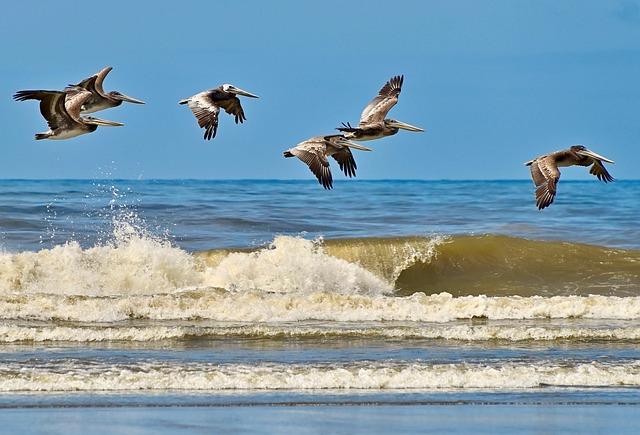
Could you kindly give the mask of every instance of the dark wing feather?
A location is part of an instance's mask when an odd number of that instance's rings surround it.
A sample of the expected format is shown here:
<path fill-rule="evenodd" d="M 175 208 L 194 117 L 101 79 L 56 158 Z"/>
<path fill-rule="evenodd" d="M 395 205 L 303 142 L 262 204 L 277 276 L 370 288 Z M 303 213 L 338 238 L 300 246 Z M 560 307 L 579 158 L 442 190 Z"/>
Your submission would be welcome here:
<path fill-rule="evenodd" d="M 222 99 L 215 102 L 224 109 L 226 113 L 234 115 L 235 119 L 235 123 L 242 123 L 246 118 L 242 107 L 239 98 L 234 96 L 227 99 Z"/>
<path fill-rule="evenodd" d="M 356 173 L 357 166 L 350 148 L 346 147 L 337 152 L 333 154 L 333 158 L 338 162 L 340 168 L 346 176 L 351 177 L 355 177 Z"/>
<path fill-rule="evenodd" d="M 383 121 L 390 110 L 397 103 L 399 94 L 400 94 L 403 82 L 403 76 L 395 76 L 386 83 L 381 89 L 376 97 L 366 106 L 361 115 L 360 120 L 360 125 Z"/>
<path fill-rule="evenodd" d="M 542 157 L 535 160 L 531 163 L 531 176 L 537 188 L 535 193 L 536 199 L 536 204 L 539 209 L 543 209 L 549 206 L 554 200 L 557 190 L 557 183 L 560 177 L 560 173 L 554 160 L 548 157 Z"/>
<path fill-rule="evenodd" d="M 329 167 L 329 163 L 324 153 L 324 146 L 308 145 L 304 143 L 291 149 L 290 152 L 295 156 L 305 163 L 316 177 L 321 185 L 326 189 L 332 189 L 332 175 Z"/>
<path fill-rule="evenodd" d="M 594 160 L 594 164 L 592 166 L 590 170 L 590 174 L 594 175 L 600 180 L 605 182 L 605 183 L 614 181 L 614 179 L 607 170 L 603 164 L 600 160 Z"/>
<path fill-rule="evenodd" d="M 210 97 L 205 94 L 198 94 L 188 100 L 188 105 L 197 120 L 199 126 L 205 129 L 204 136 L 204 140 L 210 140 L 216 136 L 218 125 L 218 121 L 219 107 L 213 103 Z"/>
<path fill-rule="evenodd" d="M 13 97 L 16 101 L 35 100 L 40 101 L 40 112 L 47 122 L 50 129 L 53 130 L 68 124 L 72 120 L 65 108 L 65 100 L 66 96 L 65 92 L 41 90 L 23 90 L 16 93 Z"/>
<path fill-rule="evenodd" d="M 342 122 L 341 125 L 343 126 L 335 129 L 341 132 L 355 132 L 359 130 L 360 129 L 352 127 L 349 122 L 346 123 Z"/>

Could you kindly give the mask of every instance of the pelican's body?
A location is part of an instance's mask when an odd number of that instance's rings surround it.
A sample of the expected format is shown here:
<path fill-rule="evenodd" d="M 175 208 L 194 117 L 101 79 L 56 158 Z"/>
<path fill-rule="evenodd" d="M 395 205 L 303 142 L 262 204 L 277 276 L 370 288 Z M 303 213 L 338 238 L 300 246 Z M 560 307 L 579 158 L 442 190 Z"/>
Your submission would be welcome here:
<path fill-rule="evenodd" d="M 145 104 L 143 101 L 123 94 L 117 91 L 105 92 L 103 88 L 103 83 L 105 78 L 112 69 L 110 66 L 104 68 L 99 72 L 75 85 L 71 85 L 64 90 L 72 97 L 80 89 L 84 89 L 90 92 L 90 96 L 85 101 L 81 110 L 81 113 L 85 114 L 119 106 L 125 101 L 137 104 Z"/>
<path fill-rule="evenodd" d="M 46 120 L 49 126 L 49 131 L 42 133 L 37 133 L 34 138 L 37 140 L 45 139 L 60 140 L 69 139 L 77 136 L 95 131 L 99 125 L 112 126 L 120 126 L 124 124 L 91 117 L 80 117 L 80 111 L 83 104 L 91 95 L 91 92 L 80 89 L 75 89 L 73 95 L 69 96 L 66 92 L 58 91 L 36 90 L 27 90 L 17 92 L 14 96 L 15 101 L 36 100 L 40 101 L 40 109 L 41 113 Z"/>
<path fill-rule="evenodd" d="M 581 145 L 574 145 L 568 149 L 541 156 L 524 164 L 531 167 L 531 175 L 536 187 L 536 204 L 539 209 L 543 209 L 549 206 L 554 200 L 557 190 L 557 186 L 560 176 L 559 167 L 578 166 L 592 166 L 589 172 L 594 175 L 600 180 L 605 182 L 610 182 L 614 180 L 603 164 L 603 162 L 614 163 L 613 161 L 601 156 Z"/>
<path fill-rule="evenodd" d="M 283 153 L 284 157 L 297 157 L 309 166 L 310 170 L 317 178 L 320 184 L 326 189 L 331 189 L 333 180 L 329 165 L 328 157 L 331 156 L 337 161 L 342 171 L 349 177 L 354 177 L 357 167 L 350 148 L 353 148 L 365 151 L 371 151 L 371 149 L 352 142 L 347 139 L 342 135 L 330 135 L 313 137 L 300 143 L 295 147 L 288 150 Z"/>
<path fill-rule="evenodd" d="M 395 120 L 385 118 L 392 107 L 396 105 L 400 94 L 403 82 L 403 76 L 396 76 L 389 80 L 381 89 L 376 97 L 366 106 L 361 115 L 358 127 L 353 127 L 348 123 L 337 129 L 344 133 L 345 138 L 361 141 L 373 140 L 389 136 L 394 135 L 401 129 L 416 132 L 420 132 L 425 131 L 418 127 Z"/>
<path fill-rule="evenodd" d="M 209 140 L 216 136 L 219 121 L 218 118 L 220 108 L 224 109 L 226 113 L 234 115 L 236 124 L 241 123 L 246 119 L 240 100 L 237 96 L 240 95 L 252 98 L 258 98 L 258 96 L 238 88 L 229 84 L 224 84 L 216 88 L 201 92 L 179 102 L 179 104 L 187 104 L 196 118 L 200 127 L 205 129 L 204 135 L 204 139 Z"/>

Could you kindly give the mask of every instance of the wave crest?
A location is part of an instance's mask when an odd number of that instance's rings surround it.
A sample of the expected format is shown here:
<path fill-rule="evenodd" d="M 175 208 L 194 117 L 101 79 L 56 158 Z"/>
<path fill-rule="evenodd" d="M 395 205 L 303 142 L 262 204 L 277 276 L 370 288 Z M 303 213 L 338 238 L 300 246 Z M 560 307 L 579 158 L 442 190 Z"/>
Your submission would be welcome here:
<path fill-rule="evenodd" d="M 419 292 L 427 294 L 448 293 L 454 296 L 479 295 L 498 296 L 566 296 L 577 295 L 638 296 L 640 292 L 640 252 L 561 242 L 541 242 L 502 236 L 471 236 L 422 238 L 418 237 L 314 241 L 299 237 L 279 236 L 268 246 L 254 249 L 215 250 L 190 254 L 166 242 L 126 228 L 117 231 L 114 242 L 85 249 L 75 242 L 36 252 L 0 253 L 0 294 L 21 293 L 41 293 L 95 296 L 122 295 L 147 295 L 178 292 L 191 289 L 220 288 L 234 292 L 295 293 L 308 294 L 315 293 L 365 295 L 395 294 L 403 297 Z"/>
<path fill-rule="evenodd" d="M 201 257 L 192 255 L 164 241 L 126 229 L 116 233 L 115 242 L 84 249 L 76 241 L 36 252 L 8 253 L 0 254 L 0 293 L 42 293 L 92 296 L 162 294 L 197 288 L 217 287 L 237 292 L 256 291 L 275 293 L 301 292 L 306 293 L 321 291 L 338 293 L 379 294 L 391 292 L 393 287 L 379 277 L 358 265 L 325 253 L 321 243 L 297 237 L 278 236 L 269 246 L 250 252 L 219 251 L 217 264 L 209 264 Z"/>

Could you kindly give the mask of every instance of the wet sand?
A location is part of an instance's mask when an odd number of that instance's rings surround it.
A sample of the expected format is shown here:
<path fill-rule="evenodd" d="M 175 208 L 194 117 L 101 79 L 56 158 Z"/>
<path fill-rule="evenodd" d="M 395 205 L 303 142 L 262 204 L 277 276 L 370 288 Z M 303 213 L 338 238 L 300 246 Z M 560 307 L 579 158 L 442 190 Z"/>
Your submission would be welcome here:
<path fill-rule="evenodd" d="M 523 433 L 636 433 L 640 424 L 640 405 L 494 405 L 387 405 L 381 406 L 341 405 L 195 407 L 180 407 L 72 408 L 0 409 L 0 423 L 6 433 L 24 434 L 31 433 L 101 434 L 120 433 L 148 434 L 205 433 L 274 433 L 278 434 L 375 433 L 475 433 L 500 434 Z"/>

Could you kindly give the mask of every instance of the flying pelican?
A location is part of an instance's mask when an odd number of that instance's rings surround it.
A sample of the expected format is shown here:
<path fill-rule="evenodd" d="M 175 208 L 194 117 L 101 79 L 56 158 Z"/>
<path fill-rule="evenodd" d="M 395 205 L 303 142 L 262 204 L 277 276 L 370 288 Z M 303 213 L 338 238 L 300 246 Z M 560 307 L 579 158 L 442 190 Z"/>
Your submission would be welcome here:
<path fill-rule="evenodd" d="M 125 124 L 91 117 L 80 117 L 81 106 L 91 97 L 91 92 L 81 89 L 74 89 L 73 95 L 69 96 L 65 91 L 29 90 L 18 91 L 13 97 L 16 101 L 35 100 L 40 100 L 40 112 L 47 121 L 50 131 L 35 134 L 35 140 L 47 139 L 58 140 L 67 139 L 95 131 L 98 126 L 121 126 Z"/>
<path fill-rule="evenodd" d="M 230 84 L 224 84 L 216 88 L 201 92 L 179 102 L 179 104 L 187 104 L 195 116 L 201 128 L 205 128 L 204 139 L 209 140 L 216 136 L 218 125 L 218 116 L 221 106 L 227 113 L 235 116 L 235 123 L 243 123 L 246 117 L 237 95 L 246 96 L 252 98 L 259 98 L 258 96 L 238 88 Z"/>
<path fill-rule="evenodd" d="M 77 93 L 81 87 L 91 93 L 90 97 L 85 102 L 80 113 L 91 113 L 102 110 L 119 106 L 124 101 L 137 104 L 145 104 L 144 101 L 128 96 L 117 91 L 113 91 L 106 93 L 103 88 L 103 82 L 107 75 L 113 68 L 108 66 L 97 73 L 90 77 L 85 79 L 76 85 L 70 85 L 64 90 L 70 95 Z"/>
<path fill-rule="evenodd" d="M 372 140 L 394 135 L 401 129 L 416 132 L 423 132 L 424 130 L 418 127 L 392 119 L 384 119 L 392 107 L 396 105 L 403 83 L 403 76 L 395 76 L 388 81 L 381 89 L 376 97 L 366 106 L 361 115 L 358 127 L 353 127 L 348 123 L 342 123 L 342 127 L 336 129 L 346 134 L 345 137 L 349 139 L 361 141 Z"/>
<path fill-rule="evenodd" d="M 559 167 L 564 167 L 576 165 L 581 166 L 588 166 L 593 165 L 589 172 L 605 183 L 615 180 L 606 169 L 602 162 L 614 163 L 613 161 L 602 156 L 588 149 L 582 145 L 574 145 L 568 149 L 554 152 L 549 154 L 538 157 L 524 164 L 531 167 L 531 175 L 536 187 L 536 205 L 540 210 L 549 206 L 554 200 L 560 175 Z"/>
<path fill-rule="evenodd" d="M 342 135 L 329 135 L 313 137 L 284 152 L 283 155 L 287 158 L 295 156 L 308 165 L 311 171 L 317 178 L 320 184 L 326 189 L 331 189 L 333 180 L 329 165 L 328 156 L 332 156 L 338 163 L 341 170 L 349 177 L 354 177 L 357 167 L 350 148 L 366 151 L 373 151 L 369 148 L 355 143 L 347 139 Z"/>

